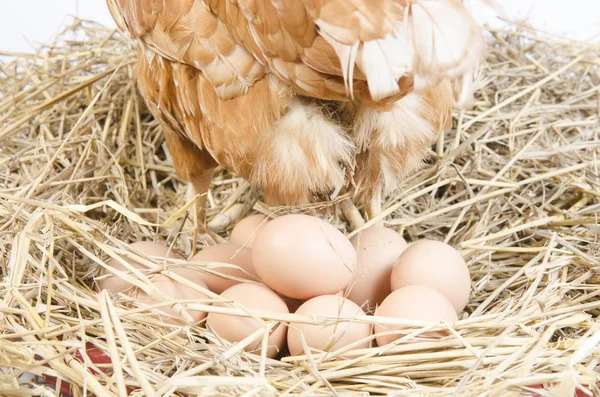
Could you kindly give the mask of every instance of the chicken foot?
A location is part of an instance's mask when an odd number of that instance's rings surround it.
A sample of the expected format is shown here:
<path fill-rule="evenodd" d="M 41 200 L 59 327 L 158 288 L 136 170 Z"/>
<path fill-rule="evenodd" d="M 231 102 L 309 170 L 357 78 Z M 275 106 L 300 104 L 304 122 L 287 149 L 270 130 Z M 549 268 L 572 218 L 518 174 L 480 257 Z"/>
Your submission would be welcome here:
<path fill-rule="evenodd" d="M 192 200 L 195 195 L 199 195 L 192 214 L 194 225 L 193 251 L 195 251 L 195 245 L 200 235 L 208 235 L 214 240 L 206 227 L 206 212 L 207 196 L 213 176 L 217 164 L 208 152 L 199 148 L 182 134 L 176 132 L 165 123 L 164 126 L 164 133 L 166 142 L 173 159 L 173 164 L 178 178 L 189 183 L 187 193 L 187 197 L 188 201 Z"/>
<path fill-rule="evenodd" d="M 214 169 L 207 169 L 195 175 L 191 178 L 190 185 L 194 189 L 190 189 L 194 194 L 199 196 L 196 202 L 195 220 L 195 224 L 199 226 L 205 227 L 206 223 L 206 211 L 207 197 L 213 175 Z"/>
<path fill-rule="evenodd" d="M 346 221 L 352 231 L 356 230 L 363 226 L 364 226 L 365 222 L 363 217 L 360 212 L 351 199 L 348 198 L 343 200 L 340 204 L 340 209 L 343 217 Z"/>

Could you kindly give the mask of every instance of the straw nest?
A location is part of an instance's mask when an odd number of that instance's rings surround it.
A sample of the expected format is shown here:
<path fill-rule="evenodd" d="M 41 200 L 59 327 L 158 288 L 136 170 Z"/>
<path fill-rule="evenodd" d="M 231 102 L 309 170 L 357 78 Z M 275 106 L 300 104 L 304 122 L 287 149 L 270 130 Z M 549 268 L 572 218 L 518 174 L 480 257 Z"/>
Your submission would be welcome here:
<path fill-rule="evenodd" d="M 0 234 L 2 282 L 0 286 L 0 390 L 0 395 L 53 395 L 55 390 L 39 376 L 55 376 L 70 384 L 73 395 L 113 396 L 132 391 L 133 395 L 305 395 L 492 396 L 527 395 L 537 383 L 547 385 L 540 395 L 572 396 L 575 390 L 597 393 L 600 374 L 600 292 L 598 222 L 600 189 L 599 124 L 600 45 L 558 40 L 522 27 L 490 32 L 490 52 L 479 79 L 477 99 L 473 110 L 457 113 L 453 130 L 436 143 L 430 163 L 402 185 L 399 192 L 386 200 L 380 220 L 412 239 L 427 237 L 444 240 L 459 248 L 470 266 L 474 292 L 466 311 L 442 341 L 419 336 L 429 328 L 411 323 L 401 344 L 364 350 L 349 350 L 274 360 L 242 352 L 244 345 L 264 336 L 278 320 L 327 323 L 336 319 L 262 315 L 266 327 L 241 344 L 229 345 L 204 328 L 167 325 L 148 312 L 159 307 L 139 308 L 125 297 L 95 292 L 94 277 L 108 259 L 126 251 L 126 243 L 143 239 L 164 242 L 187 258 L 194 248 L 191 203 L 186 201 L 186 186 L 176 179 L 161 131 L 136 93 L 134 44 L 116 32 L 88 22 L 77 21 L 35 54 L 3 54 L 0 69 Z M 220 170 L 208 198 L 211 227 L 226 230 L 233 220 L 264 207 L 243 179 Z M 89 356 L 91 346 L 112 356 L 112 365 L 94 364 Z M 152 291 L 145 273 L 128 276 L 140 287 L 164 301 L 160 291 Z M 234 306 L 219 310 L 242 316 L 254 315 Z M 354 320 L 395 324 L 398 320 L 367 317 Z M 156 267 L 157 273 L 185 263 L 177 261 Z M 206 308 L 218 296 L 193 305 Z M 348 232 L 340 221 L 333 217 L 328 220 Z M 216 241 L 228 236 L 225 230 L 214 235 Z"/>

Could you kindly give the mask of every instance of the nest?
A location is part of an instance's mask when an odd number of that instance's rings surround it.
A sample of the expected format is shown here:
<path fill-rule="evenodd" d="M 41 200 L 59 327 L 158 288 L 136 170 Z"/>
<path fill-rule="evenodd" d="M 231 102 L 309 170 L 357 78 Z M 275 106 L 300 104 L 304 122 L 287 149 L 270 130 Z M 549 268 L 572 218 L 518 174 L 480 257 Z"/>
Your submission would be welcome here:
<path fill-rule="evenodd" d="M 383 214 L 365 225 L 380 221 L 412 240 L 425 237 L 447 241 L 462 252 L 470 268 L 474 290 L 468 307 L 443 340 L 429 340 L 421 334 L 429 328 L 410 323 L 398 344 L 363 350 L 349 349 L 277 360 L 242 352 L 252 339 L 232 346 L 202 327 L 172 326 L 149 313 L 161 305 L 140 308 L 123 296 L 96 292 L 93 278 L 110 257 L 123 253 L 128 242 L 143 240 L 162 241 L 187 258 L 195 248 L 194 221 L 185 185 L 177 180 L 159 125 L 152 119 L 135 88 L 135 45 L 116 32 L 90 22 L 76 21 L 36 54 L 1 54 L 0 73 L 0 234 L 2 280 L 0 286 L 0 395 L 52 395 L 68 383 L 72 395 L 114 396 L 130 391 L 131 395 L 306 395 L 489 396 L 534 395 L 580 396 L 598 393 L 600 349 L 600 251 L 598 217 L 600 209 L 600 95 L 600 45 L 562 41 L 521 26 L 489 33 L 490 52 L 479 77 L 474 109 L 455 113 L 454 128 L 437 142 L 428 165 L 404 182 L 397 193 L 385 199 Z M 251 212 L 267 210 L 244 180 L 220 169 L 210 192 L 208 218 L 219 242 L 235 220 Z M 305 318 L 291 314 L 283 320 L 326 323 L 336 318 Z M 280 318 L 263 315 L 264 329 L 255 338 L 267 333 Z M 111 356 L 112 364 L 102 364 L 92 358 L 98 350 Z M 159 299 L 141 275 L 136 282 Z M 253 315 L 235 307 L 226 307 L 232 315 Z M 394 320 L 368 318 L 354 320 L 393 324 Z M 332 214 L 327 220 L 349 232 Z M 43 381 L 58 377 L 57 387 Z M 208 302 L 194 302 L 211 310 Z M 169 272 L 168 265 L 156 271 Z"/>

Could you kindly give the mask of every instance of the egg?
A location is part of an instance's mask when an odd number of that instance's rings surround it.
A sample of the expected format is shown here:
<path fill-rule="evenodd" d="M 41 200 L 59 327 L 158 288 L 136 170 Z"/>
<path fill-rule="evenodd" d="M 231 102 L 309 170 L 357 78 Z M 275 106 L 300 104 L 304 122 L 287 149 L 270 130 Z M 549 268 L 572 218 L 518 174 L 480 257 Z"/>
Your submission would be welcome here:
<path fill-rule="evenodd" d="M 305 354 L 300 336 L 302 334 L 309 348 L 325 351 L 333 351 L 366 338 L 371 334 L 371 325 L 366 323 L 352 322 L 341 322 L 330 325 L 317 325 L 298 323 L 292 323 L 288 332 L 288 347 L 291 354 L 296 355 Z M 323 316 L 352 318 L 359 315 L 365 315 L 364 311 L 355 303 L 338 295 L 323 295 L 308 300 L 296 310 L 296 314 L 314 317 L 319 317 Z M 367 340 L 358 344 L 353 348 L 368 348 L 371 343 Z"/>
<path fill-rule="evenodd" d="M 262 284 L 252 283 L 240 283 L 229 288 L 222 293 L 222 297 L 240 304 L 253 314 L 268 313 L 289 313 L 285 302 L 274 292 Z M 212 312 L 207 315 L 207 326 L 211 329 L 221 338 L 233 343 L 241 341 L 263 326 L 254 318 L 234 316 Z M 268 341 L 267 356 L 272 358 L 276 356 L 286 343 L 287 327 L 279 323 L 269 336 Z M 260 354 L 262 343 L 262 337 L 247 346 L 244 350 Z M 214 306 L 227 306 L 223 303 L 215 303 Z"/>
<path fill-rule="evenodd" d="M 188 266 L 177 269 L 175 271 L 185 277 L 196 282 L 200 280 L 204 282 L 212 292 L 219 294 L 228 288 L 239 283 L 243 280 L 249 280 L 258 281 L 254 268 L 252 260 L 252 251 L 248 249 L 235 244 L 225 243 L 211 246 L 199 252 L 190 259 Z M 244 271 L 230 266 L 204 266 L 208 262 L 214 262 L 237 266 Z"/>
<path fill-rule="evenodd" d="M 430 240 L 420 240 L 409 246 L 402 254 L 393 268 L 391 279 L 391 289 L 395 290 L 408 285 L 419 285 L 432 288 L 443 294 L 453 305 L 457 312 L 461 312 L 468 302 L 471 289 L 471 283 L 469 271 L 463 258 L 454 248 L 442 242 Z"/>
<path fill-rule="evenodd" d="M 357 252 L 357 266 L 353 282 L 349 288 L 347 298 L 367 309 L 373 309 L 385 299 L 391 292 L 390 279 L 394 265 L 402 253 L 407 247 L 406 241 L 396 231 L 383 227 L 371 227 L 357 234 L 350 240 Z"/>
<path fill-rule="evenodd" d="M 451 302 L 436 290 L 427 287 L 415 285 L 403 287 L 392 292 L 382 303 L 377 309 L 375 314 L 376 316 L 397 318 L 426 322 L 434 324 L 438 324 L 443 321 L 449 323 L 453 323 L 458 320 L 456 312 Z M 402 326 L 389 326 L 376 324 L 375 329 L 377 345 L 382 346 L 392 342 L 404 336 L 400 334 L 392 335 L 376 335 L 384 332 L 402 329 Z M 437 336 L 437 333 L 429 333 L 428 336 Z"/>
<path fill-rule="evenodd" d="M 142 269 L 144 273 L 161 293 L 174 300 L 190 299 L 199 300 L 207 299 L 205 295 L 191 287 L 184 285 L 161 273 L 148 273 L 148 267 L 128 257 L 123 257 L 127 262 L 136 269 Z M 135 298 L 140 304 L 151 305 L 162 302 L 151 297 L 147 293 L 103 268 L 99 274 L 104 277 L 98 279 L 97 284 L 100 290 L 106 289 L 114 293 L 125 293 Z M 137 251 L 153 260 L 160 265 L 168 258 L 175 259 L 179 258 L 167 246 L 153 242 L 138 242 L 128 245 L 132 250 Z M 171 324 L 176 324 L 181 316 L 173 307 L 163 306 L 160 311 L 174 318 L 166 317 L 164 321 Z M 195 324 L 207 317 L 205 312 L 185 308 Z M 111 259 L 107 264 L 114 268 L 128 272 L 130 276 L 136 278 L 136 276 L 132 274 L 117 260 Z M 194 280 L 195 284 L 200 288 L 208 289 L 206 284 L 200 280 Z"/>
<path fill-rule="evenodd" d="M 305 215 L 297 214 L 282 216 L 267 223 L 255 238 L 252 255 L 256 273 L 266 285 L 283 295 L 298 299 L 308 299 L 319 295 L 334 294 L 346 288 L 352 280 L 356 261 L 356 253 L 350 241 L 337 229 L 321 219 Z"/>
<path fill-rule="evenodd" d="M 253 246 L 256 236 L 263 225 L 267 223 L 270 219 L 263 214 L 249 216 L 243 219 L 235 225 L 230 234 L 230 242 L 251 249 Z"/>
<path fill-rule="evenodd" d="M 153 259 L 158 263 L 164 262 L 166 258 L 175 259 L 180 259 L 177 255 L 165 245 L 153 242 L 146 241 L 131 243 L 128 247 L 133 251 L 137 251 L 142 254 Z M 106 289 L 114 293 L 118 293 L 123 292 L 133 287 L 133 284 L 128 282 L 107 270 L 102 268 L 99 275 L 102 276 L 96 282 L 100 290 Z M 124 270 L 128 272 L 116 259 L 110 259 L 106 264 L 119 270 Z M 127 262 L 136 269 L 146 269 L 147 267 L 137 262 L 130 258 L 124 257 Z M 135 275 L 130 274 L 135 279 Z"/>

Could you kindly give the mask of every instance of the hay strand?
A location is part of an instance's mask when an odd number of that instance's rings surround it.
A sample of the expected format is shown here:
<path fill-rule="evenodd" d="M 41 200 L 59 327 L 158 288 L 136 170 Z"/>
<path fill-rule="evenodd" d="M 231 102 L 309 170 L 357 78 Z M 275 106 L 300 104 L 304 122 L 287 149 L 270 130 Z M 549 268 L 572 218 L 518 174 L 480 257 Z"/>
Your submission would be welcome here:
<path fill-rule="evenodd" d="M 127 243 L 138 240 L 161 241 L 188 259 L 199 242 L 194 240 L 193 200 L 187 200 L 186 186 L 177 180 L 160 128 L 145 108 L 135 89 L 135 46 L 115 31 L 84 21 L 76 21 L 35 54 L 0 53 L 0 239 L 2 280 L 0 286 L 0 395 L 51 395 L 59 389 L 40 377 L 57 377 L 71 385 L 74 395 L 120 396 L 132 389 L 137 395 L 350 396 L 378 395 L 415 396 L 505 396 L 532 391 L 531 387 L 544 383 L 556 395 L 571 395 L 574 390 L 599 394 L 600 350 L 599 200 L 600 196 L 600 61 L 597 43 L 565 42 L 523 26 L 489 32 L 489 54 L 478 80 L 475 108 L 457 112 L 453 130 L 437 142 L 430 164 L 405 181 L 397 193 L 385 199 L 383 214 L 360 227 L 381 223 L 401 231 L 410 240 L 426 237 L 447 241 L 460 249 L 469 265 L 474 291 L 466 311 L 454 326 L 364 316 L 348 319 L 372 324 L 405 325 L 401 339 L 393 345 L 357 350 L 350 347 L 325 353 L 317 352 L 275 360 L 243 352 L 244 346 L 262 340 L 278 322 L 327 324 L 341 319 L 253 313 L 235 305 L 210 305 L 223 299 L 209 292 L 206 301 L 172 300 L 150 286 L 146 271 L 173 276 L 173 266 L 185 266 L 185 261 L 154 263 L 152 258 L 138 257 L 148 269 L 123 271 L 121 275 L 156 298 L 159 303 L 141 308 L 125 296 L 96 292 L 94 278 L 110 258 L 119 258 Z M 251 212 L 283 214 L 293 209 L 267 207 L 248 184 L 235 175 L 219 169 L 207 200 L 209 225 L 216 230 L 214 241 L 224 240 L 233 223 Z M 169 324 L 160 307 L 173 306 L 186 318 L 186 310 L 204 310 L 260 319 L 264 327 L 240 343 L 231 345 L 201 326 Z M 110 354 L 112 365 L 92 363 L 94 349 Z M 427 339 L 424 331 L 449 329 L 448 336 L 441 340 Z M 353 234 L 332 214 L 326 219 L 349 235 Z M 323 203 L 301 209 L 315 214 Z"/>

